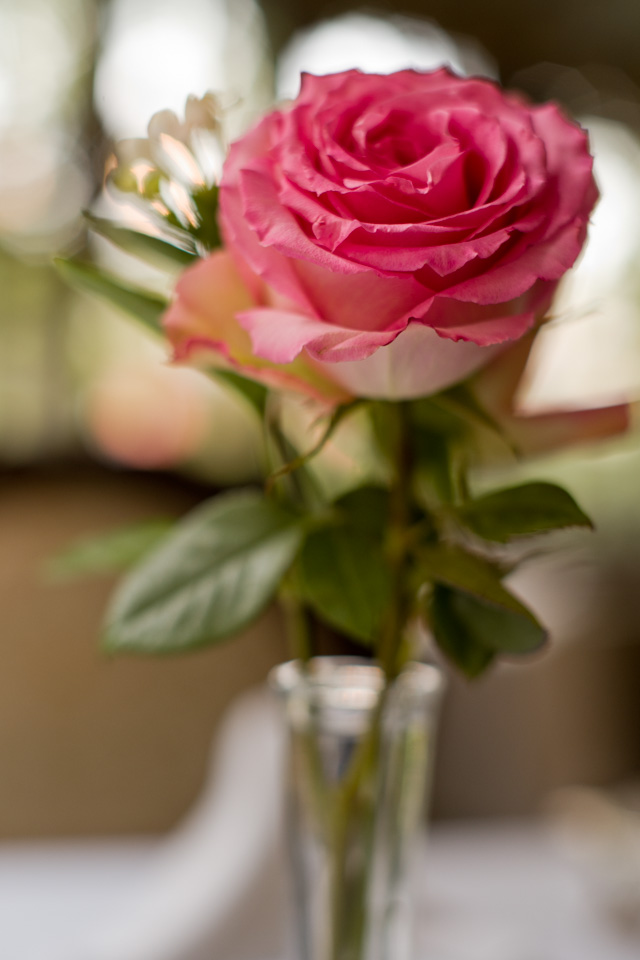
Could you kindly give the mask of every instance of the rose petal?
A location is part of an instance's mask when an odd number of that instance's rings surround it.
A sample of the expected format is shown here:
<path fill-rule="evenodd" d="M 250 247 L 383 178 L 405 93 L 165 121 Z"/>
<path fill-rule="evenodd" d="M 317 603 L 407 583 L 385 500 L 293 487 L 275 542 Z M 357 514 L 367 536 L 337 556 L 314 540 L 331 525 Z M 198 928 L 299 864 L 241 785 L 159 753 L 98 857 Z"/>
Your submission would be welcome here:
<path fill-rule="evenodd" d="M 478 346 L 473 343 L 455 343 L 451 340 L 442 339 L 434 330 L 420 323 L 410 323 L 389 345 L 381 347 L 366 359 L 355 362 L 326 363 L 327 373 L 354 395 L 374 398 L 407 399 L 432 394 L 461 380 L 490 360 L 500 348 Z"/>
<path fill-rule="evenodd" d="M 361 272 L 366 268 L 335 255 L 323 247 L 313 242 L 303 231 L 294 216 L 280 201 L 273 181 L 265 172 L 247 168 L 241 172 L 240 187 L 243 198 L 244 215 L 250 228 L 255 231 L 260 241 L 262 249 L 273 248 L 285 257 L 309 260 L 334 272 L 353 274 Z"/>
<path fill-rule="evenodd" d="M 241 312 L 238 317 L 243 328 L 249 332 L 254 352 L 259 356 L 280 364 L 291 363 L 304 348 L 313 359 L 329 361 L 361 360 L 369 356 L 381 346 L 390 343 L 401 331 L 360 331 L 328 324 L 310 317 L 271 308 L 257 308 Z"/>
<path fill-rule="evenodd" d="M 312 303 L 317 316 L 330 324 L 357 330 L 390 330 L 405 326 L 410 316 L 422 317 L 426 312 L 431 301 L 431 294 L 410 275 L 402 277 L 380 277 L 371 270 L 355 276 L 343 276 L 304 261 L 297 261 L 296 272 Z"/>
<path fill-rule="evenodd" d="M 485 346 L 521 339 L 544 314 L 550 305 L 556 284 L 538 282 L 531 290 L 515 300 L 504 303 L 485 305 L 463 303 L 446 297 L 436 297 L 424 319 L 425 323 L 432 327 L 443 337 L 455 340 L 465 340 Z"/>
<path fill-rule="evenodd" d="M 509 253 L 509 257 L 486 270 L 483 274 L 463 280 L 448 287 L 447 294 L 461 301 L 479 304 L 495 304 L 509 301 L 520 296 L 532 287 L 539 279 L 551 281 L 559 279 L 574 263 L 583 245 L 586 234 L 586 223 L 580 220 L 571 223 L 550 242 L 527 246 L 528 241 L 523 240 Z"/>
<path fill-rule="evenodd" d="M 226 189 L 220 191 L 220 206 L 222 230 L 227 248 L 233 253 L 235 259 L 244 260 L 255 274 L 274 286 L 279 292 L 309 311 L 313 310 L 297 278 L 291 263 L 281 256 L 278 252 L 260 244 L 254 232 L 248 227 L 244 214 L 241 196 L 236 186 L 229 184 Z"/>
<path fill-rule="evenodd" d="M 253 304 L 251 295 L 238 273 L 228 252 L 217 252 L 184 271 L 177 284 L 175 300 L 164 314 L 163 325 L 174 349 L 174 362 L 235 369 L 246 376 L 278 389 L 294 390 L 323 400 L 344 398 L 344 392 L 307 360 L 303 357 L 285 367 L 277 367 L 254 354 L 249 336 L 236 319 L 238 314 Z"/>
<path fill-rule="evenodd" d="M 176 357 L 180 356 L 185 341 L 194 338 L 208 337 L 227 344 L 229 351 L 239 359 L 251 357 L 250 340 L 235 319 L 237 313 L 253 305 L 255 301 L 240 276 L 229 253 L 221 250 L 198 262 L 183 272 L 176 285 L 174 301 L 163 317 L 163 326 L 176 353 Z"/>
<path fill-rule="evenodd" d="M 626 433 L 630 422 L 630 409 L 629 404 L 624 403 L 608 407 L 570 411 L 555 411 L 540 415 L 512 416 L 505 421 L 505 428 L 519 450 L 524 454 L 531 455 L 544 453 L 570 446 L 593 442 Z"/>

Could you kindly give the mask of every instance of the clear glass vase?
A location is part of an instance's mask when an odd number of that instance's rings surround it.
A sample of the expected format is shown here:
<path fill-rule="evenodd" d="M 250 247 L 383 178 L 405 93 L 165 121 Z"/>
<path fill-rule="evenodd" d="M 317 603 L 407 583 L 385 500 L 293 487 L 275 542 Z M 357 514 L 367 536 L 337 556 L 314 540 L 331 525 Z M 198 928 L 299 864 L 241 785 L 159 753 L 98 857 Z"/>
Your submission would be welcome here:
<path fill-rule="evenodd" d="M 297 660 L 278 666 L 272 673 L 272 684 L 284 701 L 290 737 L 288 830 L 290 841 L 297 944 L 291 960 L 410 960 L 413 923 L 413 868 L 425 819 L 425 797 L 433 754 L 435 725 L 442 688 L 442 677 L 436 667 L 412 662 L 392 684 L 385 684 L 383 672 L 370 661 L 336 657 L 323 657 L 312 660 L 304 669 Z"/>

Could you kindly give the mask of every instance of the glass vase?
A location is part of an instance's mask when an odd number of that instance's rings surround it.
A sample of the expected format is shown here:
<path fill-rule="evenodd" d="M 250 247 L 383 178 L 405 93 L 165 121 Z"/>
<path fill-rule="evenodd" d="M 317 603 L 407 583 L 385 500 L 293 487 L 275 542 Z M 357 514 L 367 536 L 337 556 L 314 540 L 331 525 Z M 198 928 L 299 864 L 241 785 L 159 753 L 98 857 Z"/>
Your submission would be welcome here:
<path fill-rule="evenodd" d="M 370 661 L 336 657 L 314 658 L 305 668 L 296 660 L 277 667 L 272 674 L 272 684 L 284 702 L 289 733 L 289 805 L 287 821 L 292 866 L 293 896 L 297 943 L 291 960 L 410 960 L 413 920 L 413 869 L 425 820 L 425 799 L 433 755 L 435 725 L 442 688 L 442 676 L 435 666 L 410 663 L 392 683 L 385 683 L 383 672 Z"/>

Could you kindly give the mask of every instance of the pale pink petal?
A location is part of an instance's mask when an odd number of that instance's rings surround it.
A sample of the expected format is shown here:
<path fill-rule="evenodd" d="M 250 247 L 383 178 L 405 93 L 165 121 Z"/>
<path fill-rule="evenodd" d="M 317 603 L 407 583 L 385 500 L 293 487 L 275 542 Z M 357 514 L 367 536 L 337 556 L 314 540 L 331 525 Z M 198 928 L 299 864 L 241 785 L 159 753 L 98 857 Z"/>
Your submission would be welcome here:
<path fill-rule="evenodd" d="M 506 421 L 505 428 L 519 450 L 524 454 L 533 455 L 547 452 L 573 445 L 583 444 L 623 434 L 627 431 L 630 421 L 630 408 L 628 404 L 621 404 L 608 407 L 571 411 L 560 411 L 531 416 L 513 416 Z"/>
<path fill-rule="evenodd" d="M 514 406 L 514 401 L 524 374 L 535 338 L 535 331 L 502 351 L 491 363 L 477 373 L 469 383 L 474 394 L 484 408 L 500 423 L 521 453 L 531 455 L 539 454 L 566 446 L 590 442 L 623 433 L 629 428 L 630 405 L 624 403 L 602 408 L 562 411 L 553 411 L 540 414 L 529 414 L 517 411 Z"/>
<path fill-rule="evenodd" d="M 318 371 L 305 356 L 284 367 L 279 367 L 254 354 L 249 336 L 236 319 L 242 311 L 254 305 L 251 295 L 241 278 L 229 254 L 222 250 L 186 269 L 177 283 L 175 299 L 163 316 L 163 324 L 174 350 L 174 362 L 209 367 L 221 367 L 233 369 L 245 376 L 273 387 L 301 392 L 318 398 L 336 400 L 345 397 L 344 391 Z"/>
<path fill-rule="evenodd" d="M 264 362 L 261 358 L 239 362 L 230 352 L 226 343 L 202 337 L 194 337 L 184 341 L 174 359 L 178 363 L 184 363 L 202 370 L 213 369 L 227 369 L 276 390 L 301 394 L 312 398 L 321 404 L 331 406 L 351 399 L 351 393 L 336 381 L 328 376 L 315 364 L 302 357 L 292 363 L 285 365 L 278 365 Z"/>
<path fill-rule="evenodd" d="M 177 354 L 179 354 L 184 340 L 196 337 L 207 337 L 227 343 L 231 351 L 240 355 L 250 350 L 250 344 L 245 332 L 239 326 L 235 318 L 238 312 L 253 305 L 255 301 L 239 274 L 230 255 L 225 251 L 219 251 L 189 267 L 181 275 L 176 285 L 175 299 L 163 317 L 163 326 Z"/>
<path fill-rule="evenodd" d="M 514 408 L 514 399 L 525 371 L 534 342 L 536 331 L 532 331 L 518 341 L 511 344 L 497 355 L 495 359 L 475 375 L 471 383 L 474 394 L 485 408 L 497 417 L 510 416 Z"/>
<path fill-rule="evenodd" d="M 457 343 L 440 337 L 435 331 L 421 323 L 411 323 L 388 346 L 382 346 L 366 359 L 355 362 L 341 362 L 321 365 L 331 377 L 356 396 L 395 400 L 408 399 L 432 394 L 460 381 L 494 357 L 501 347 L 480 347 L 473 343 Z"/>

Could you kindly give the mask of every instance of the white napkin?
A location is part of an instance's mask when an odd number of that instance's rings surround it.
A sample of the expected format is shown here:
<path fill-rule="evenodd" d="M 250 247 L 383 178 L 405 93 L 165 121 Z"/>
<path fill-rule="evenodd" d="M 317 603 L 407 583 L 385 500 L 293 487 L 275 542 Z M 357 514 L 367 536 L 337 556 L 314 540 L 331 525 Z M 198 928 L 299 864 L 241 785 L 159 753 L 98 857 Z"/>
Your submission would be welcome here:
<path fill-rule="evenodd" d="M 82 960 L 268 960 L 283 956 L 286 903 L 284 880 L 282 826 L 283 782 L 282 770 L 284 731 L 277 705 L 265 691 L 247 693 L 233 705 L 223 724 L 214 753 L 210 773 L 198 803 L 174 833 L 161 843 L 135 896 L 117 916 L 110 917 L 107 929 L 97 930 Z"/>

